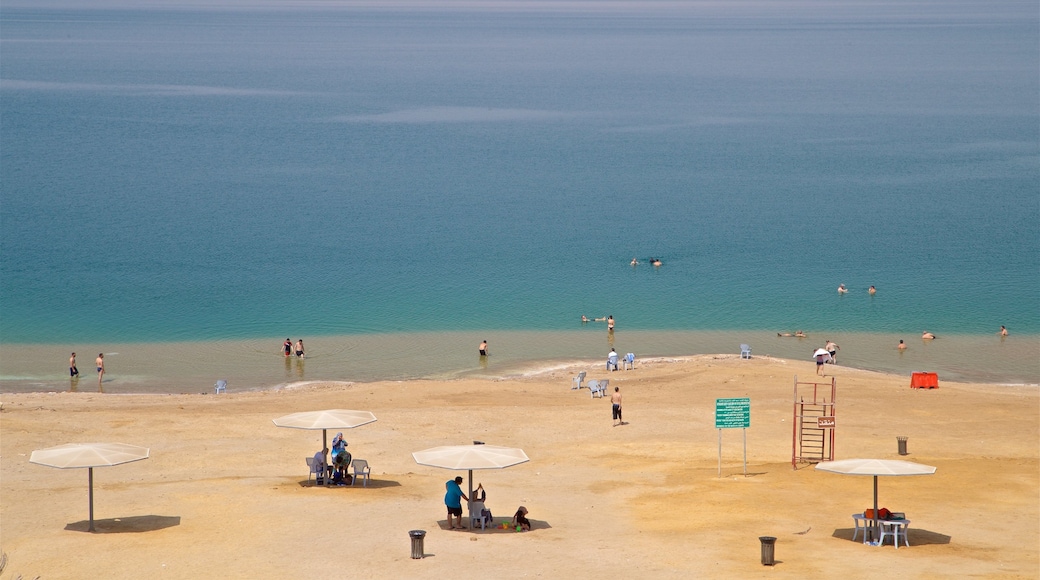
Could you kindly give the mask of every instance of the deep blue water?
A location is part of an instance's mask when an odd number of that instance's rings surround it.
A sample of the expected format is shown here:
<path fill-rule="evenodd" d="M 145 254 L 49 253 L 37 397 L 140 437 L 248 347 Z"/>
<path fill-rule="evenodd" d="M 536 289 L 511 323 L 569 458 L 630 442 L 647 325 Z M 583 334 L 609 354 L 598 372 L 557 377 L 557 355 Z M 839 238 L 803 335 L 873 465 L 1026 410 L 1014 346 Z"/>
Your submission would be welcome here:
<path fill-rule="evenodd" d="M 980 2 L 753 4 L 680 4 L 670 10 L 609 10 L 596 2 L 575 10 L 432 9 L 425 11 L 349 7 L 295 11 L 0 8 L 0 343 L 155 341 L 476 329 L 572 329 L 580 315 L 617 317 L 620 329 L 822 329 L 851 332 L 990 334 L 1005 323 L 1014 334 L 1040 334 L 1040 36 L 1035 2 Z M 664 260 L 658 270 L 644 264 L 651 255 Z"/>

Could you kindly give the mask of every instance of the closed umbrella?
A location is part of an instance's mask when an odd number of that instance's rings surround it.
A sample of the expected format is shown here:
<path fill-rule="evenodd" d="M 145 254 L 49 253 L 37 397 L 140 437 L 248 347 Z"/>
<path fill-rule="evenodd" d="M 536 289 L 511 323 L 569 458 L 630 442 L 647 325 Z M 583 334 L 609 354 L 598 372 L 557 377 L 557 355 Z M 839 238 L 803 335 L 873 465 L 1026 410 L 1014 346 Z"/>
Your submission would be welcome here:
<path fill-rule="evenodd" d="M 469 445 L 443 446 L 412 453 L 417 464 L 455 470 L 468 470 L 469 479 L 468 488 L 469 492 L 467 497 L 472 498 L 473 488 L 473 470 L 484 469 L 501 469 L 529 461 L 528 457 L 522 449 L 480 444 Z"/>
<path fill-rule="evenodd" d="M 848 475 L 856 475 L 873 476 L 873 489 L 874 493 L 873 510 L 873 530 L 877 531 L 878 521 L 878 476 L 898 476 L 927 475 L 934 474 L 936 467 L 900 460 L 866 459 L 847 459 L 842 460 L 818 463 L 814 469 Z"/>
<path fill-rule="evenodd" d="M 89 526 L 87 531 L 94 532 L 93 509 L 93 467 L 112 466 L 145 459 L 149 457 L 149 448 L 119 443 L 86 443 L 84 444 L 69 444 L 33 451 L 29 460 L 32 463 L 61 469 L 88 468 Z"/>

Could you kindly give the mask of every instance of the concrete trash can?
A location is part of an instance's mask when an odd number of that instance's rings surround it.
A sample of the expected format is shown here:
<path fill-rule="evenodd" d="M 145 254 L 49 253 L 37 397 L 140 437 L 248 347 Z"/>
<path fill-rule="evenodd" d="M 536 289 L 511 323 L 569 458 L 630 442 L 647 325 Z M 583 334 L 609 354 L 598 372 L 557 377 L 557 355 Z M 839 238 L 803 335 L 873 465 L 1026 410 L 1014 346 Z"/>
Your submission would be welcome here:
<path fill-rule="evenodd" d="M 904 436 L 897 436 L 898 450 L 898 454 L 902 456 L 907 455 L 907 443 L 908 437 Z"/>
<path fill-rule="evenodd" d="M 762 536 L 764 537 L 759 537 L 761 544 L 761 561 L 762 565 L 773 566 L 775 562 L 774 558 L 775 556 L 775 543 L 777 539 L 776 537 Z"/>
<path fill-rule="evenodd" d="M 408 532 L 411 539 L 411 559 L 422 559 L 424 556 L 424 538 L 427 532 L 423 530 L 413 530 Z"/>

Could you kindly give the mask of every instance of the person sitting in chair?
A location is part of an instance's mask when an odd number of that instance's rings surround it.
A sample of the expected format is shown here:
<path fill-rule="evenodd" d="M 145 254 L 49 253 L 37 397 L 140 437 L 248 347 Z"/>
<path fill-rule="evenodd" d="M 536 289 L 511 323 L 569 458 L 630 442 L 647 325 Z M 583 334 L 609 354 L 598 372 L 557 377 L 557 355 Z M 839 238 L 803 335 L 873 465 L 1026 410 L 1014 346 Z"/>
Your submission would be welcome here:
<path fill-rule="evenodd" d="M 324 478 L 327 476 L 325 467 L 326 465 L 326 458 L 329 450 L 327 447 L 313 455 L 313 471 L 316 476 L 316 481 L 318 485 L 324 484 Z"/>
<path fill-rule="evenodd" d="M 525 531 L 530 531 L 530 521 L 526 517 L 528 511 L 526 507 L 520 506 L 512 520 L 512 526 L 518 526 Z"/>

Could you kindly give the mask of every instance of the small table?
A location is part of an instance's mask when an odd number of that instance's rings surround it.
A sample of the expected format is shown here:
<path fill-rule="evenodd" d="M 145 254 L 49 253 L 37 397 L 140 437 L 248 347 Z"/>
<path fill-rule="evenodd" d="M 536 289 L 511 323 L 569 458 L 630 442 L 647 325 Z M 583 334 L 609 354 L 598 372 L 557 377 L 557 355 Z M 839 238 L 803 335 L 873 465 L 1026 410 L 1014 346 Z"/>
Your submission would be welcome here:
<path fill-rule="evenodd" d="M 910 520 L 902 519 L 894 520 L 877 519 L 880 534 L 877 545 L 882 545 L 886 537 L 892 536 L 896 548 L 897 550 L 900 534 L 902 534 L 904 543 L 909 548 L 907 532 Z M 861 531 L 864 535 L 863 544 L 869 543 L 867 532 L 872 526 L 873 518 L 869 518 L 860 513 L 852 515 L 855 527 L 853 541 Z"/>
<path fill-rule="evenodd" d="M 901 520 L 878 520 L 881 527 L 881 533 L 878 545 L 883 545 L 884 541 L 887 536 L 893 536 L 894 547 L 897 549 L 901 532 L 905 545 L 909 547 L 907 534 L 910 520 L 903 519 Z"/>

